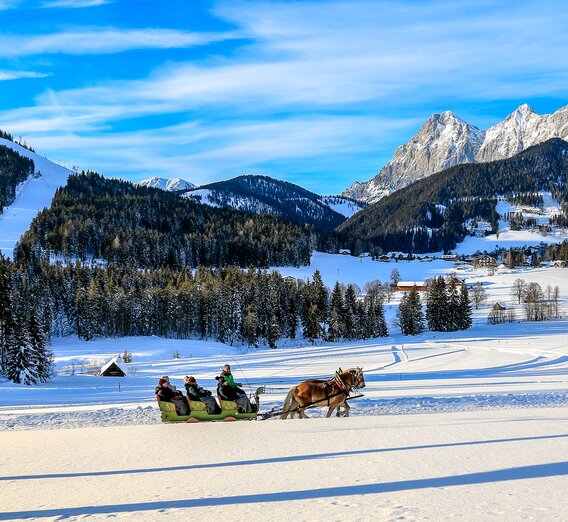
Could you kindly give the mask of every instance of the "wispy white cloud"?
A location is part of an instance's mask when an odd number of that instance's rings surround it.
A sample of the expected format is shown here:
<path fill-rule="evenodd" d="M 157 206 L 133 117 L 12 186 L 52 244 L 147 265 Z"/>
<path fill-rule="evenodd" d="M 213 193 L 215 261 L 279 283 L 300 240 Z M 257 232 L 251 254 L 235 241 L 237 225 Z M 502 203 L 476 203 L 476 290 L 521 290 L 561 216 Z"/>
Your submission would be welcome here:
<path fill-rule="evenodd" d="M 123 177 L 138 180 L 151 175 L 178 176 L 185 177 L 195 183 L 204 183 L 253 171 L 267 173 L 317 188 L 318 178 L 302 181 L 299 177 L 305 171 L 286 168 L 272 168 L 269 163 L 287 164 L 299 158 L 307 161 L 317 159 L 320 165 L 332 165 L 342 158 L 347 164 L 354 155 L 372 154 L 366 168 L 371 168 L 376 157 L 373 152 L 374 145 L 364 138 L 371 132 L 377 140 L 388 140 L 391 133 L 417 125 L 417 120 L 391 119 L 363 116 L 317 116 L 293 118 L 277 121 L 214 121 L 200 120 L 163 128 L 129 132 L 76 134 L 67 132 L 65 126 L 48 133 L 26 134 L 26 138 L 39 151 L 49 151 L 52 156 L 68 164 L 79 163 L 82 168 L 90 168 L 109 175 L 116 175 L 118 166 Z M 8 125 L 6 130 L 19 134 L 19 128 Z"/>
<path fill-rule="evenodd" d="M 0 11 L 5 10 L 12 9 L 18 6 L 21 2 L 21 0 L 0 0 Z"/>
<path fill-rule="evenodd" d="M 65 54 L 72 55 L 95 54 L 108 54 L 137 49 L 162 49 L 185 48 L 202 45 L 236 37 L 232 33 L 200 33 L 158 28 L 136 29 L 123 29 L 112 27 L 93 27 L 72 29 L 55 33 L 40 35 L 0 35 L 0 57 L 13 57 L 48 54 Z"/>
<path fill-rule="evenodd" d="M 225 56 L 201 57 L 198 61 L 161 65 L 145 78 L 107 81 L 81 88 L 47 92 L 37 97 L 33 106 L 0 113 L 2 126 L 61 154 L 74 154 L 77 162 L 112 173 L 116 169 L 130 176 L 151 171 L 182 176 L 186 170 L 199 182 L 272 164 L 289 164 L 288 172 L 302 163 L 307 171 L 346 168 L 344 187 L 355 178 L 371 177 L 396 144 L 407 140 L 433 108 L 453 108 L 503 100 L 544 97 L 565 98 L 568 91 L 568 3 L 552 0 L 546 6 L 524 0 L 508 3 L 481 0 L 470 6 L 445 0 L 416 3 L 395 1 L 241 2 L 229 0 L 217 4 L 215 14 L 235 27 L 234 32 L 219 35 L 199 34 L 165 30 L 76 29 L 50 35 L 33 36 L 14 43 L 13 37 L 0 36 L 0 57 L 49 53 L 107 53 L 141 47 L 184 47 L 237 36 L 244 39 Z M 116 126 L 127 127 L 129 119 L 171 114 L 197 123 L 133 133 L 116 133 Z M 348 162 L 348 154 L 369 158 L 375 149 L 374 168 L 367 162 Z M 397 126 L 387 114 L 398 114 L 402 123 Z M 356 169 L 366 165 L 370 169 L 366 176 Z M 60 131 L 63 127 L 68 132 L 63 140 Z"/>
<path fill-rule="evenodd" d="M 43 3 L 41 7 L 50 8 L 84 8 L 100 6 L 106 4 L 113 3 L 113 0 L 48 0 Z"/>
<path fill-rule="evenodd" d="M 22 79 L 45 78 L 51 75 L 48 73 L 44 73 L 29 71 L 18 71 L 0 70 L 0 81 L 14 80 L 18 79 Z"/>

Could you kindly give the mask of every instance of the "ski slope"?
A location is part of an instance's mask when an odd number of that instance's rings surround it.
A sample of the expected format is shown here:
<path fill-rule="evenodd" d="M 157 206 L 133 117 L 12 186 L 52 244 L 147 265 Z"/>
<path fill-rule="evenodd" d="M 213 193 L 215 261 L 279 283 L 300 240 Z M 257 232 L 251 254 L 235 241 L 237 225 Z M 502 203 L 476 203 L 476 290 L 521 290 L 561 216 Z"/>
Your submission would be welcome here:
<path fill-rule="evenodd" d="M 0 144 L 12 149 L 22 156 L 30 158 L 34 161 L 36 175 L 41 175 L 27 180 L 18 187 L 17 195 L 15 201 L 4 209 L 0 217 L 0 253 L 8 257 L 12 257 L 15 246 L 22 235 L 26 232 L 36 214 L 44 208 L 49 207 L 57 189 L 65 185 L 68 177 L 72 172 L 68 169 L 56 164 L 37 154 L 30 151 L 11 141 L 0 138 Z"/>

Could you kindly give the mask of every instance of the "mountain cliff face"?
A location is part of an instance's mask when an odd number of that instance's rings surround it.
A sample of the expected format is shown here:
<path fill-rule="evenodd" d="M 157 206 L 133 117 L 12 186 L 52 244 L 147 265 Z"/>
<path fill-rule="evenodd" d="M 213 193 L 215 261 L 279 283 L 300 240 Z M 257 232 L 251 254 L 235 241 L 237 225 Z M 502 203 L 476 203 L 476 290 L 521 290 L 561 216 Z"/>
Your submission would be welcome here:
<path fill-rule="evenodd" d="M 555 137 L 563 139 L 568 138 L 568 105 L 551 114 L 539 115 L 525 103 L 498 124 L 485 131 L 470 125 L 449 111 L 442 114 L 435 114 L 428 119 L 416 135 L 407 143 L 397 148 L 392 160 L 372 179 L 366 182 L 356 182 L 341 194 L 369 203 L 375 202 L 392 192 L 409 185 L 425 177 L 458 164 L 485 162 L 508 158 L 534 145 Z"/>
<path fill-rule="evenodd" d="M 568 138 L 568 106 L 562 108 L 552 114 L 538 115 L 529 105 L 523 104 L 501 122 L 487 130 L 484 141 L 476 156 L 478 162 L 492 161 L 510 157 L 524 150 L 529 147 L 556 137 L 563 139 Z"/>

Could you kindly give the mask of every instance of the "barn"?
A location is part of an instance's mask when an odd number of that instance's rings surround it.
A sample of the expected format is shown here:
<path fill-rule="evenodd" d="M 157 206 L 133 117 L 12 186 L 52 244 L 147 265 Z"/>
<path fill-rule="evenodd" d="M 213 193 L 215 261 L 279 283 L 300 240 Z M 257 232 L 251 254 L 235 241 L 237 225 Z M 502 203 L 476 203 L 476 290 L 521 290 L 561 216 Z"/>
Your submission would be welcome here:
<path fill-rule="evenodd" d="M 100 376 L 113 377 L 124 377 L 128 374 L 122 364 L 122 360 L 117 357 L 114 357 L 102 367 L 100 372 Z"/>

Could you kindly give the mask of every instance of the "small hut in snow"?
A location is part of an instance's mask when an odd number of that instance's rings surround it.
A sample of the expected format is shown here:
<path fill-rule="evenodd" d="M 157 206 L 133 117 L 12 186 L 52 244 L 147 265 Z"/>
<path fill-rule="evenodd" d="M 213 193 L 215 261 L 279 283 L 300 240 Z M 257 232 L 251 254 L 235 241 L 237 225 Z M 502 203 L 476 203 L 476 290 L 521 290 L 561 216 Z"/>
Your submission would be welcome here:
<path fill-rule="evenodd" d="M 122 364 L 122 360 L 118 357 L 114 357 L 101 368 L 100 375 L 101 376 L 125 377 L 127 374 L 126 370 Z"/>

